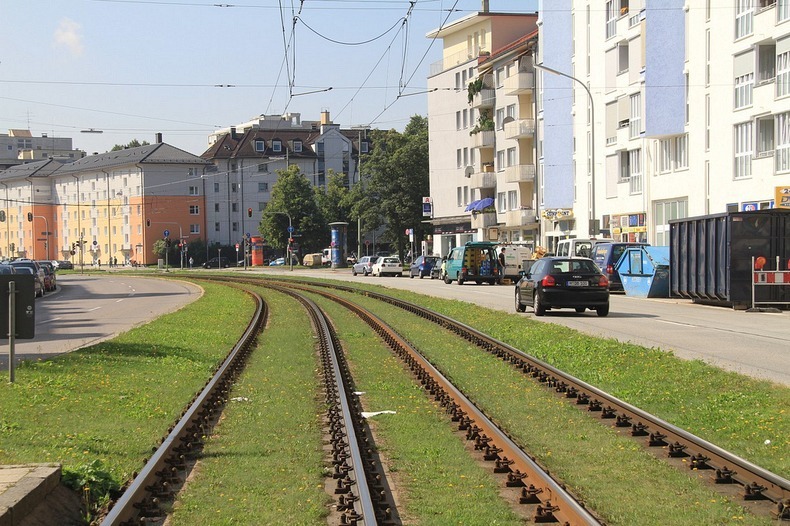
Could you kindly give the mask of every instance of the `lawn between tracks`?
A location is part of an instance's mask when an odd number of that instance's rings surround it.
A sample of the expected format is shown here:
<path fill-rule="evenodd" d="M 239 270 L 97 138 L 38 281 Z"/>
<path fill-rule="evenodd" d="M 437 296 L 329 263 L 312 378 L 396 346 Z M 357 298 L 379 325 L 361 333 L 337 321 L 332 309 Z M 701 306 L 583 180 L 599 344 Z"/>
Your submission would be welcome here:
<path fill-rule="evenodd" d="M 64 464 L 64 479 L 93 488 L 91 507 L 100 506 L 107 490 L 128 480 L 178 417 L 191 398 L 202 388 L 243 332 L 254 309 L 254 303 L 245 292 L 222 285 L 201 283 L 204 293 L 201 298 L 177 311 L 104 342 L 45 361 L 23 361 L 16 370 L 16 383 L 0 382 L 0 464 L 55 462 Z"/>

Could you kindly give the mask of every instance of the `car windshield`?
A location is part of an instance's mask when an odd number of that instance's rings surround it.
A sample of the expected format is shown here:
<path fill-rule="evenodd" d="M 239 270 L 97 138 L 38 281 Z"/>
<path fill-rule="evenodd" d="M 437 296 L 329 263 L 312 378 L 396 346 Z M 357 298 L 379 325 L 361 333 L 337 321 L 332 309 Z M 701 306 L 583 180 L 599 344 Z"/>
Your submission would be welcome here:
<path fill-rule="evenodd" d="M 383 262 L 386 263 L 399 263 L 399 260 L 396 258 L 385 258 Z"/>
<path fill-rule="evenodd" d="M 597 273 L 598 269 L 592 261 L 584 259 L 577 260 L 557 260 L 552 262 L 549 268 L 549 274 L 558 274 L 572 272 L 593 273 Z"/>

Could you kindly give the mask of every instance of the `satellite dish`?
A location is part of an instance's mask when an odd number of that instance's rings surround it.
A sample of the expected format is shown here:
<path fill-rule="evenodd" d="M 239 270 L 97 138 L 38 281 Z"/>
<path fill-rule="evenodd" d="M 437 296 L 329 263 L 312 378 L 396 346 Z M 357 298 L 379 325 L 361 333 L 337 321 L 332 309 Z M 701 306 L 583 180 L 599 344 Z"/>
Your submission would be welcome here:
<path fill-rule="evenodd" d="M 510 116 L 508 116 L 504 118 L 502 122 L 502 129 L 504 129 L 505 125 L 511 122 L 513 122 L 515 121 L 514 117 Z"/>
<path fill-rule="evenodd" d="M 465 173 L 465 177 L 470 178 L 471 176 L 474 172 L 475 171 L 473 166 L 469 165 L 465 168 L 464 175 Z"/>

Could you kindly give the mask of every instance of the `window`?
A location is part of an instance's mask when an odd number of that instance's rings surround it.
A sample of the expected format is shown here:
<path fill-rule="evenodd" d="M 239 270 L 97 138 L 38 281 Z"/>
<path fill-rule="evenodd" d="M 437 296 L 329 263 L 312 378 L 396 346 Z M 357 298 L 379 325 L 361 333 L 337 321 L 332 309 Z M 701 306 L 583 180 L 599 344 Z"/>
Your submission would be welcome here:
<path fill-rule="evenodd" d="M 220 204 L 218 203 L 214 203 L 214 211 L 215 213 L 219 213 L 220 211 Z"/>
<path fill-rule="evenodd" d="M 790 94 L 790 51 L 777 55 L 776 60 L 776 70 L 777 74 L 776 79 L 776 97 L 782 97 Z"/>
<path fill-rule="evenodd" d="M 642 194 L 642 172 L 641 149 L 636 149 L 628 152 L 629 158 L 630 176 L 629 180 L 630 186 L 630 194 Z"/>
<path fill-rule="evenodd" d="M 199 234 L 200 232 L 200 225 L 198 224 L 190 224 L 190 234 Z"/>
<path fill-rule="evenodd" d="M 756 157 L 764 157 L 769 156 L 773 153 L 774 147 L 774 122 L 775 120 L 773 116 L 768 116 L 756 119 L 757 134 L 756 145 Z"/>
<path fill-rule="evenodd" d="M 638 93 L 630 96 L 630 109 L 629 132 L 629 138 L 636 138 L 640 136 L 641 126 L 641 94 Z"/>
<path fill-rule="evenodd" d="M 189 186 L 189 190 L 188 188 L 189 194 L 191 196 L 195 196 L 199 195 L 199 190 L 197 186 Z"/>
<path fill-rule="evenodd" d="M 277 139 L 276 139 L 272 141 L 272 151 L 275 152 L 282 152 L 282 144 L 281 140 Z"/>
<path fill-rule="evenodd" d="M 503 213 L 507 212 L 507 206 L 506 193 L 504 192 L 499 192 L 497 195 L 497 208 L 498 212 Z"/>
<path fill-rule="evenodd" d="M 215 231 L 218 232 L 220 231 L 220 224 L 219 222 L 215 222 Z"/>
<path fill-rule="evenodd" d="M 503 171 L 505 168 L 505 157 L 506 153 L 504 150 L 501 150 L 497 151 L 497 171 Z"/>
<path fill-rule="evenodd" d="M 231 191 L 232 193 L 236 193 L 238 189 L 238 183 L 231 183 Z"/>
<path fill-rule="evenodd" d="M 301 140 L 294 140 L 293 143 L 293 151 L 296 153 L 301 153 L 302 151 L 302 146 L 303 144 Z"/>
<path fill-rule="evenodd" d="M 258 152 L 264 152 L 265 150 L 265 141 L 263 140 L 256 140 L 255 143 L 255 151 Z"/>
<path fill-rule="evenodd" d="M 778 0 L 777 21 L 778 22 L 784 21 L 790 18 L 790 0 Z"/>
<path fill-rule="evenodd" d="M 231 206 L 231 211 L 234 212 L 238 212 L 238 203 L 232 203 Z"/>
<path fill-rule="evenodd" d="M 606 39 L 610 38 L 614 36 L 616 32 L 616 23 L 618 15 L 617 4 L 615 0 L 607 0 L 606 5 Z"/>
<path fill-rule="evenodd" d="M 773 43 L 757 46 L 757 51 L 758 83 L 768 82 L 774 80 L 776 73 L 776 45 Z"/>
<path fill-rule="evenodd" d="M 495 121 L 496 129 L 500 130 L 504 128 L 505 109 L 503 108 L 498 108 L 496 111 L 495 117 Z"/>
<path fill-rule="evenodd" d="M 232 222 L 232 230 L 233 232 L 237 232 L 239 231 L 238 224 L 237 222 Z"/>
<path fill-rule="evenodd" d="M 214 192 L 217 193 L 220 191 L 220 184 L 217 182 L 215 182 L 214 185 Z"/>
<path fill-rule="evenodd" d="M 775 168 L 777 172 L 784 172 L 790 170 L 790 113 L 783 113 L 776 116 L 775 149 Z"/>
<path fill-rule="evenodd" d="M 683 135 L 675 138 L 675 168 L 676 170 L 688 168 L 688 134 Z"/>
<path fill-rule="evenodd" d="M 200 213 L 200 209 L 199 205 L 190 205 L 189 208 L 189 214 L 192 215 L 199 215 Z"/>
<path fill-rule="evenodd" d="M 753 11 L 753 0 L 736 0 L 735 38 L 738 39 L 751 34 L 752 33 Z"/>
<path fill-rule="evenodd" d="M 367 141 L 362 141 L 360 144 L 360 152 L 363 153 L 368 153 L 369 151 L 369 142 Z"/>
<path fill-rule="evenodd" d="M 463 202 L 462 197 L 463 199 L 462 191 L 462 187 L 458 186 L 460 187 L 457 187 L 457 206 L 463 206 Z"/>
<path fill-rule="evenodd" d="M 508 148 L 506 152 L 507 158 L 507 166 L 515 166 L 518 164 L 517 151 L 515 147 L 511 148 Z"/>
<path fill-rule="evenodd" d="M 456 152 L 457 154 L 457 168 L 462 168 L 464 167 L 463 162 L 463 150 L 459 148 Z"/>
<path fill-rule="evenodd" d="M 508 208 L 511 210 L 516 210 L 520 209 L 518 197 L 518 192 L 515 190 L 510 190 L 507 195 L 508 199 Z"/>
<path fill-rule="evenodd" d="M 321 141 L 316 143 L 316 154 L 320 156 L 323 156 L 324 152 L 324 143 L 325 142 Z"/>
<path fill-rule="evenodd" d="M 258 192 L 267 192 L 268 190 L 268 182 L 259 182 L 258 185 Z"/>
<path fill-rule="evenodd" d="M 457 111 L 456 114 L 456 130 L 461 130 L 462 128 L 462 123 L 461 116 L 462 112 L 461 111 Z"/>
<path fill-rule="evenodd" d="M 463 203 L 467 205 L 470 201 L 469 196 L 469 187 L 464 185 L 463 190 Z"/>
<path fill-rule="evenodd" d="M 754 73 L 748 73 L 748 74 L 735 78 L 735 109 L 743 108 L 752 105 L 752 96 L 754 80 Z"/>
<path fill-rule="evenodd" d="M 516 112 L 516 104 L 512 104 L 507 106 L 506 111 L 507 117 L 511 117 L 511 118 L 515 119 L 517 115 Z"/>
<path fill-rule="evenodd" d="M 734 172 L 734 178 L 739 179 L 751 176 L 752 139 L 753 135 L 751 122 L 735 125 L 734 130 L 735 161 Z"/>
<path fill-rule="evenodd" d="M 192 167 L 193 168 L 188 168 L 188 176 L 190 177 L 194 177 L 198 175 L 197 170 L 196 168 Z"/>
<path fill-rule="evenodd" d="M 619 167 L 618 182 L 622 183 L 628 181 L 631 172 L 630 167 L 630 158 L 627 150 L 623 150 L 618 152 L 619 162 Z"/>
<path fill-rule="evenodd" d="M 663 139 L 659 141 L 659 173 L 666 173 L 670 171 L 671 167 L 671 145 L 672 147 L 671 139 Z"/>
<path fill-rule="evenodd" d="M 617 47 L 618 49 L 618 64 L 617 73 L 621 74 L 628 71 L 629 67 L 629 46 L 627 40 L 622 42 L 618 43 Z"/>
<path fill-rule="evenodd" d="M 680 200 L 657 202 L 654 205 L 654 223 L 656 236 L 655 240 L 656 246 L 668 246 L 670 239 L 670 229 L 669 222 L 670 220 L 687 218 L 687 208 L 688 210 L 687 200 L 684 199 Z"/>
<path fill-rule="evenodd" d="M 268 167 L 268 163 L 259 163 L 257 169 L 259 173 L 268 173 L 269 169 Z"/>

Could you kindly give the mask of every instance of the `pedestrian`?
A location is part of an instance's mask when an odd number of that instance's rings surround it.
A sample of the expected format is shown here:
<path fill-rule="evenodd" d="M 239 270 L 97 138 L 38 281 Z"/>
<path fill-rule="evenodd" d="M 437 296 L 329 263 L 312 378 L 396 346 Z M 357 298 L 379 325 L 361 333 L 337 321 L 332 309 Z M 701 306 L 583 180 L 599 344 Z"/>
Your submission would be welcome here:
<path fill-rule="evenodd" d="M 97 263 L 99 270 L 101 267 L 101 260 L 99 259 L 97 259 Z"/>
<path fill-rule="evenodd" d="M 117 257 L 114 257 L 113 260 L 113 267 L 116 267 L 116 269 L 118 265 L 117 262 Z"/>
<path fill-rule="evenodd" d="M 192 269 L 193 267 L 194 260 L 193 257 L 190 257 L 189 260 L 189 268 Z"/>
<path fill-rule="evenodd" d="M 501 268 L 504 269 L 505 267 L 505 247 L 502 247 L 498 258 Z"/>
<path fill-rule="evenodd" d="M 441 277 L 443 280 L 446 276 L 446 266 L 447 258 L 445 255 L 442 259 L 442 261 L 440 271 Z"/>

